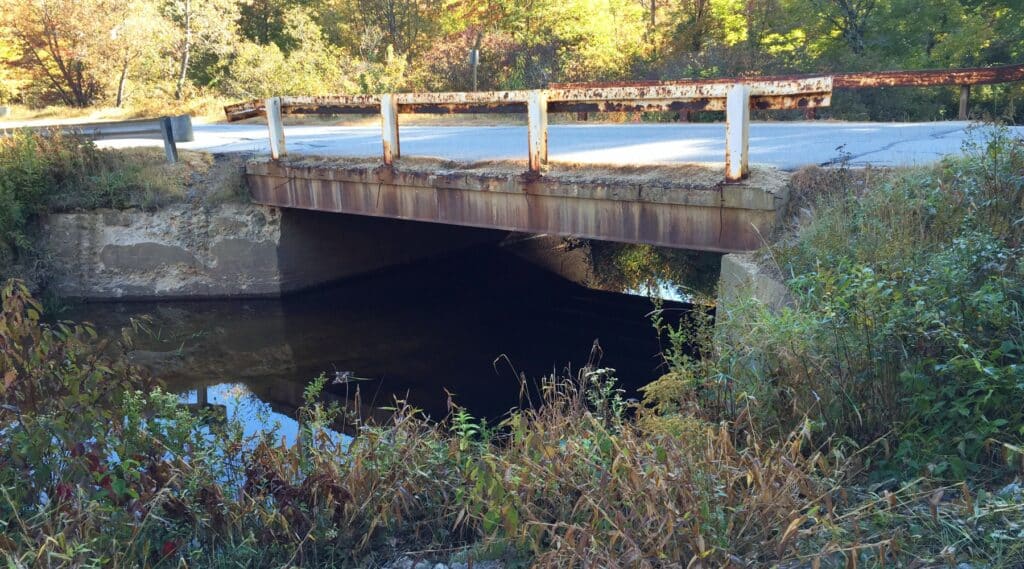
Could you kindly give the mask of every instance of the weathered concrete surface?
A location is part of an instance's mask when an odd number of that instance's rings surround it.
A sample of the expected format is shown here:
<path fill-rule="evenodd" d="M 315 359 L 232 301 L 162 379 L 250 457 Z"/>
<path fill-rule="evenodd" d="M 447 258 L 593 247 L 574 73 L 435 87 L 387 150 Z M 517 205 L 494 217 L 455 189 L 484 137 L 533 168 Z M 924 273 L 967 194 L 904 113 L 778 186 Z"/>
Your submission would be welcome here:
<path fill-rule="evenodd" d="M 503 233 L 362 217 L 332 215 L 247 204 L 226 204 L 211 208 L 181 203 L 152 212 L 136 210 L 102 210 L 48 215 L 42 222 L 42 233 L 51 275 L 50 287 L 59 295 L 71 298 L 107 299 L 251 297 L 276 296 L 485 242 L 501 240 Z"/>
<path fill-rule="evenodd" d="M 752 298 L 773 310 L 777 310 L 793 304 L 793 299 L 787 286 L 774 276 L 762 269 L 750 254 L 727 254 L 722 257 L 718 296 L 719 316 L 727 318 L 729 307 Z"/>
<path fill-rule="evenodd" d="M 590 242 L 583 240 L 578 240 L 548 235 L 514 235 L 502 242 L 501 246 L 514 254 L 567 280 L 587 287 L 596 288 L 594 260 L 591 251 Z"/>
<path fill-rule="evenodd" d="M 42 221 L 45 248 L 52 270 L 51 286 L 57 294 L 69 297 L 107 298 L 242 296 L 267 296 L 281 293 L 276 245 L 280 239 L 281 213 L 279 209 L 252 205 L 228 204 L 210 209 L 179 203 L 154 212 L 102 210 L 89 212 L 51 214 Z"/>
<path fill-rule="evenodd" d="M 695 166 L 614 169 L 555 165 L 539 179 L 522 175 L 522 167 L 514 163 L 455 164 L 436 161 L 405 161 L 393 168 L 381 166 L 374 161 L 305 159 L 286 161 L 250 161 L 245 170 L 254 201 L 266 205 L 532 233 L 568 236 L 705 251 L 729 252 L 754 250 L 772 229 L 788 195 L 787 176 L 775 169 L 756 168 L 744 183 L 724 184 L 717 169 Z"/>

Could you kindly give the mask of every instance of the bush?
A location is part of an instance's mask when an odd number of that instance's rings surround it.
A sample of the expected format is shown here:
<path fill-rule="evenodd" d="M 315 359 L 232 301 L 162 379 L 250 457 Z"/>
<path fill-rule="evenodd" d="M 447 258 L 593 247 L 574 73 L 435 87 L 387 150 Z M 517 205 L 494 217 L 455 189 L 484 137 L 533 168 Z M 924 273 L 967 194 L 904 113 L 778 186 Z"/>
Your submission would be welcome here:
<path fill-rule="evenodd" d="M 754 304 L 730 307 L 724 326 L 732 340 L 722 348 L 722 372 L 737 380 L 740 390 L 756 398 L 765 420 L 783 430 L 809 414 L 826 429 L 863 445 L 881 439 L 897 443 L 883 454 L 884 466 L 875 476 L 933 475 L 960 480 L 969 475 L 996 476 L 1015 466 L 1024 433 L 1024 312 L 1024 268 L 1020 263 L 1024 230 L 1024 145 L 997 131 L 986 144 L 968 148 L 965 157 L 948 159 L 934 168 L 877 174 L 864 186 L 850 184 L 824 195 L 811 206 L 815 213 L 792 236 L 774 247 L 770 255 L 788 278 L 797 306 L 774 313 Z M 853 176 L 835 176 L 836 181 L 853 181 Z"/>
<path fill-rule="evenodd" d="M 739 412 L 735 421 L 715 423 L 706 418 L 723 409 L 637 409 L 640 421 L 632 420 L 610 369 L 586 367 L 577 378 L 542 380 L 539 407 L 516 410 L 497 426 L 481 422 L 456 406 L 448 420 L 435 424 L 401 402 L 388 425 L 357 425 L 358 436 L 349 440 L 330 429 L 341 420 L 351 420 L 343 408 L 318 402 L 327 381 L 323 375 L 305 389 L 297 441 L 286 444 L 274 428 L 248 437 L 238 420 L 191 411 L 128 360 L 137 322 L 117 340 L 102 340 L 86 325 L 44 323 L 41 308 L 21 283 L 10 281 L 0 291 L 0 554 L 9 566 L 373 567 L 404 557 L 434 561 L 501 559 L 507 566 L 568 567 L 790 566 L 799 563 L 826 567 L 977 560 L 1008 568 L 1023 560 L 1024 512 L 1012 493 L 1001 499 L 963 487 L 955 491 L 918 482 L 881 494 L 841 489 L 848 460 L 836 447 L 812 444 L 815 426 L 807 421 L 780 439 L 766 438 L 749 413 Z M 673 366 L 706 373 L 698 359 L 672 356 Z M 715 390 L 687 389 L 696 402 Z M 671 391 L 651 390 L 650 398 L 674 397 Z"/>
<path fill-rule="evenodd" d="M 508 561 L 530 560 L 539 566 L 672 566 L 698 559 L 715 566 L 739 559 L 758 564 L 801 555 L 796 536 L 813 508 L 830 494 L 837 461 L 806 446 L 807 433 L 803 429 L 776 445 L 751 432 L 695 420 L 689 437 L 644 431 L 624 416 L 625 404 L 615 387 L 613 370 L 588 368 L 578 380 L 545 380 L 541 407 L 513 412 L 496 430 L 456 408 L 449 421 L 437 425 L 401 404 L 391 424 L 380 426 L 363 425 L 355 439 L 344 439 L 327 429 L 344 411 L 316 402 L 327 381 L 322 376 L 307 388 L 300 436 L 293 446 L 282 444 L 274 430 L 246 439 L 235 421 L 209 422 L 193 415 L 126 359 L 132 331 L 113 344 L 98 340 L 89 327 L 64 323 L 52 327 L 41 322 L 41 309 L 22 285 L 11 281 L 0 293 L 0 425 L 0 552 L 11 564 L 197 566 L 365 566 L 383 563 L 406 551 L 444 551 L 470 558 L 500 557 Z"/>

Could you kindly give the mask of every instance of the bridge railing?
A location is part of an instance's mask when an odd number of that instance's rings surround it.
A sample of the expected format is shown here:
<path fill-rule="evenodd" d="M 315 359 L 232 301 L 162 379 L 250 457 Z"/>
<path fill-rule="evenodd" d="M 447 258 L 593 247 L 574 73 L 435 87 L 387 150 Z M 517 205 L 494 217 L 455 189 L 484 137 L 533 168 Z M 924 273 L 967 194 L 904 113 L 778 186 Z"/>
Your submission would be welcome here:
<path fill-rule="evenodd" d="M 272 159 L 287 155 L 282 117 L 288 114 L 381 114 L 383 161 L 390 166 L 400 155 L 399 115 L 405 113 L 451 114 L 456 113 L 525 113 L 528 119 L 527 140 L 529 171 L 537 175 L 548 158 L 547 114 L 554 112 L 664 111 L 726 111 L 725 179 L 732 182 L 744 179 L 749 173 L 749 126 L 751 110 L 813 109 L 830 106 L 833 88 L 864 88 L 894 86 L 961 85 L 961 116 L 965 118 L 970 86 L 1024 80 L 1024 64 L 984 69 L 973 69 L 850 73 L 822 76 L 786 76 L 689 81 L 556 84 L 547 89 L 510 91 L 381 94 L 377 95 L 287 96 L 244 102 L 224 107 L 228 122 L 260 116 L 267 116 Z"/>
<path fill-rule="evenodd" d="M 726 111 L 728 123 L 726 141 L 726 179 L 741 180 L 748 175 L 749 109 L 790 109 L 822 107 L 830 104 L 832 86 L 830 77 L 814 77 L 779 81 L 710 82 L 645 86 L 574 87 L 537 90 L 483 92 L 405 93 L 376 95 L 288 96 L 246 102 L 225 107 L 229 122 L 264 115 L 268 122 L 272 158 L 277 159 L 286 154 L 282 114 L 363 114 L 379 112 L 382 119 L 383 161 L 389 165 L 400 156 L 399 115 L 403 113 L 526 113 L 528 120 L 528 162 L 530 172 L 539 173 L 548 156 L 547 116 L 549 112 L 610 111 L 668 111 L 691 110 Z"/>

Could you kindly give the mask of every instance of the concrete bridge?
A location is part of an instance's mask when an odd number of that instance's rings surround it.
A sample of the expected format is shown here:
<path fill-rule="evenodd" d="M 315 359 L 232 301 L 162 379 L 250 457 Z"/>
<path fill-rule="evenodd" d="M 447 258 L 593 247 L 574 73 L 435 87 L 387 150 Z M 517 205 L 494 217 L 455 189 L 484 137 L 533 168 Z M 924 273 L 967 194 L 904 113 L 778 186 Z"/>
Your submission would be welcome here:
<path fill-rule="evenodd" d="M 750 168 L 750 117 L 753 110 L 802 110 L 806 113 L 830 105 L 834 84 L 855 88 L 875 86 L 960 84 L 962 116 L 967 114 L 970 85 L 1024 80 L 1024 65 L 984 70 L 962 70 L 642 83 L 555 85 L 543 90 L 470 93 L 412 93 L 310 97 L 275 97 L 236 104 L 224 108 L 229 121 L 265 116 L 269 133 L 270 159 L 248 163 L 246 174 L 255 201 L 267 205 L 522 232 L 572 236 L 716 252 L 756 250 L 771 231 L 787 199 L 786 177 L 772 168 Z M 588 112 L 665 111 L 687 116 L 694 111 L 725 111 L 723 165 L 657 166 L 639 156 L 630 167 L 611 168 L 549 162 L 549 113 Z M 526 114 L 525 162 L 462 163 L 402 158 L 399 114 L 516 113 Z M 323 160 L 304 155 L 289 157 L 283 120 L 284 114 L 343 114 L 378 113 L 381 121 L 381 160 Z"/>
<path fill-rule="evenodd" d="M 817 122 L 750 123 L 752 110 L 802 110 L 807 113 L 831 104 L 833 88 L 959 85 L 962 117 L 967 115 L 970 86 L 1024 80 L 1024 65 L 985 69 L 845 74 L 813 77 L 780 77 L 641 83 L 556 85 L 544 90 L 471 93 L 413 93 L 311 97 L 277 97 L 226 106 L 229 121 L 265 116 L 267 125 L 196 125 L 195 140 L 180 146 L 220 152 L 270 153 L 269 158 L 250 161 L 246 172 L 255 202 L 265 205 L 531 233 L 541 233 L 719 252 L 747 251 L 759 247 L 788 198 L 786 171 L 805 165 L 838 163 L 896 165 L 925 163 L 958 151 L 965 140 L 981 137 L 965 122 L 890 124 Z M 661 110 L 686 117 L 695 111 L 725 111 L 726 124 L 548 125 L 548 113 Z M 526 126 L 448 127 L 404 127 L 400 138 L 400 114 L 508 113 L 526 115 Z M 286 133 L 283 116 L 294 114 L 376 114 L 382 127 L 289 126 Z M 128 140 L 104 142 L 110 146 L 136 144 Z"/>
<path fill-rule="evenodd" d="M 539 263 L 562 272 L 569 257 L 581 268 L 579 249 L 546 256 L 543 243 L 563 247 L 558 239 L 507 239 L 506 232 L 573 236 L 717 252 L 747 251 L 762 245 L 786 200 L 787 172 L 804 164 L 834 163 L 845 145 L 855 164 L 867 161 L 889 165 L 928 162 L 959 149 L 961 143 L 976 135 L 967 122 L 884 124 L 816 122 L 749 123 L 752 107 L 813 108 L 829 100 L 820 78 L 805 82 L 783 81 L 790 94 L 769 94 L 744 83 L 683 84 L 674 90 L 638 86 L 627 92 L 590 88 L 545 94 L 509 93 L 496 103 L 494 94 L 411 94 L 389 98 L 399 112 L 468 112 L 474 110 L 526 112 L 534 100 L 535 118 L 541 108 L 553 112 L 612 107 L 671 109 L 727 108 L 730 94 L 739 92 L 739 107 L 728 124 L 567 124 L 538 129 L 537 124 L 466 127 L 413 126 L 402 129 L 402 145 L 383 143 L 397 140 L 398 115 L 377 118 L 385 128 L 288 125 L 286 147 L 282 115 L 290 113 L 380 112 L 385 97 L 339 97 L 251 102 L 236 107 L 237 116 L 270 117 L 268 124 L 195 125 L 193 141 L 181 143 L 181 148 L 250 154 L 247 173 L 256 204 L 227 204 L 212 212 L 185 203 L 155 212 L 107 211 L 51 215 L 46 224 L 48 254 L 63 271 L 61 294 L 94 298 L 124 297 L 275 296 L 478 243 L 501 241 L 544 261 Z M 130 139 L 101 140 L 104 147 L 161 143 Z M 728 148 L 739 177 L 730 175 L 724 164 Z M 1024 80 L 1024 66 L 1015 66 L 1014 77 Z M 956 80 L 989 80 L 952 74 Z M 570 278 L 583 282 L 585 270 Z"/>

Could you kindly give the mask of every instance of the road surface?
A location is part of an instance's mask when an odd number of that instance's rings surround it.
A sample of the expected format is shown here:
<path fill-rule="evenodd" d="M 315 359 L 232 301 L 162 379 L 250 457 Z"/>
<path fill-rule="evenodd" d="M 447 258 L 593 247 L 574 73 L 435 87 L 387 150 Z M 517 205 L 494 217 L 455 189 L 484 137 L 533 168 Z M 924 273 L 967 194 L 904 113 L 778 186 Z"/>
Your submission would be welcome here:
<path fill-rule="evenodd" d="M 966 141 L 985 139 L 984 129 L 965 122 L 903 123 L 855 123 L 818 121 L 796 122 L 752 123 L 750 133 L 750 162 L 790 170 L 809 165 L 835 164 L 847 156 L 850 164 L 889 166 L 931 163 L 945 155 L 959 153 Z M 554 161 L 601 164 L 723 163 L 724 159 L 724 124 L 687 124 L 549 125 L 549 158 Z M 400 134 L 402 155 L 470 161 L 485 160 L 526 160 L 526 126 L 404 126 Z M 379 156 L 381 152 L 380 128 L 347 126 L 286 126 L 286 141 L 289 154 L 340 156 Z M 195 142 L 179 144 L 179 148 L 223 152 L 238 152 L 256 155 L 269 153 L 266 125 L 256 124 L 194 125 Z M 161 145 L 159 140 L 109 140 L 98 143 L 110 147 Z M 1015 135 L 1024 137 L 1024 127 L 1011 127 Z"/>

